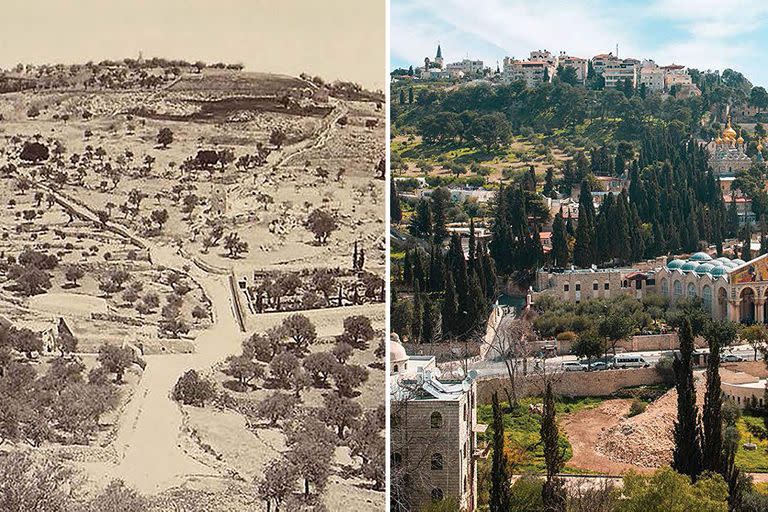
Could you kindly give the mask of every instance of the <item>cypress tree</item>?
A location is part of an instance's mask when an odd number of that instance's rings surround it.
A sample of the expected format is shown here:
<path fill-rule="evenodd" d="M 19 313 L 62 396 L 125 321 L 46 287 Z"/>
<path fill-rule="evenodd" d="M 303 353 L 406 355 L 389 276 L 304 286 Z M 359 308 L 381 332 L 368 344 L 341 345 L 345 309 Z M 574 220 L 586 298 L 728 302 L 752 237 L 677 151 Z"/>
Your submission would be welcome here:
<path fill-rule="evenodd" d="M 469 301 L 469 281 L 465 258 L 459 235 L 454 233 L 451 237 L 447 254 L 446 271 L 451 272 L 453 277 L 456 291 L 458 312 L 469 311 L 468 299 Z M 460 314 L 457 322 L 456 329 L 461 333 L 466 333 L 469 329 L 468 320 L 465 315 Z"/>
<path fill-rule="evenodd" d="M 414 288 L 413 311 L 411 329 L 411 335 L 414 342 L 420 341 L 422 337 L 421 334 L 423 310 L 420 289 L 417 281 L 414 281 Z"/>
<path fill-rule="evenodd" d="M 434 236 L 434 243 L 440 245 L 448 236 L 448 232 L 446 227 L 447 217 L 447 211 L 450 206 L 450 200 L 451 196 L 449 191 L 443 187 L 438 187 L 432 192 L 431 199 L 432 223 L 432 232 Z"/>
<path fill-rule="evenodd" d="M 752 260 L 751 241 L 751 226 L 749 222 L 746 222 L 744 228 L 744 235 L 742 247 L 741 258 L 746 262 Z"/>
<path fill-rule="evenodd" d="M 456 323 L 458 316 L 458 305 L 453 278 L 450 272 L 445 272 L 445 279 L 444 290 L 441 312 L 442 330 L 443 336 L 447 337 L 456 334 Z"/>
<path fill-rule="evenodd" d="M 505 438 L 504 433 L 504 425 L 502 411 L 498 400 L 498 396 L 495 391 L 492 396 L 493 426 L 493 446 L 491 476 L 491 486 L 489 504 L 491 511 L 509 511 L 511 508 L 511 496 L 510 485 L 509 464 L 504 449 Z"/>
<path fill-rule="evenodd" d="M 401 105 L 405 103 L 405 94 L 403 89 L 402 88 L 399 92 L 399 102 Z"/>
<path fill-rule="evenodd" d="M 554 177 L 554 169 L 550 166 L 546 171 L 543 192 L 544 196 L 550 198 L 555 198 Z"/>
<path fill-rule="evenodd" d="M 541 440 L 544 447 L 544 452 L 546 471 L 546 478 L 542 490 L 542 494 L 544 509 L 548 512 L 566 512 L 566 492 L 562 481 L 558 476 L 564 465 L 564 454 L 559 445 L 559 434 L 555 414 L 555 406 L 551 382 L 547 382 L 544 399 L 540 433 Z"/>
<path fill-rule="evenodd" d="M 429 290 L 432 292 L 438 292 L 443 290 L 444 272 L 443 263 L 443 259 L 440 248 L 434 244 L 430 251 L 430 256 L 429 285 Z"/>
<path fill-rule="evenodd" d="M 390 218 L 391 222 L 395 224 L 399 224 L 402 220 L 402 212 L 399 195 L 397 191 L 396 183 L 393 177 L 390 181 Z M 401 89 L 400 93 L 402 97 L 403 92 Z"/>
<path fill-rule="evenodd" d="M 579 205 L 579 217 L 576 232 L 576 239 L 573 256 L 574 262 L 577 265 L 584 268 L 588 267 L 595 262 L 594 245 L 594 222 L 595 216 L 594 207 L 592 201 L 590 186 L 587 180 L 583 180 L 581 186 Z"/>
<path fill-rule="evenodd" d="M 402 281 L 409 286 L 412 286 L 413 282 L 413 277 L 411 255 L 410 250 L 406 249 L 403 261 Z"/>
<path fill-rule="evenodd" d="M 476 240 L 474 222 L 474 218 L 470 218 L 469 238 L 468 243 L 468 271 L 472 271 L 475 259 L 476 253 Z"/>
<path fill-rule="evenodd" d="M 436 339 L 436 335 L 434 319 L 434 308 L 428 293 L 423 294 L 422 307 L 422 315 L 421 342 L 424 343 L 433 343 Z"/>
<path fill-rule="evenodd" d="M 685 317 L 678 333 L 680 349 L 680 357 L 676 357 L 673 361 L 673 368 L 676 382 L 675 386 L 678 394 L 677 401 L 677 419 L 674 424 L 674 446 L 672 467 L 679 473 L 687 475 L 695 481 L 700 473 L 702 460 L 701 446 L 697 424 L 698 411 L 696 404 L 696 393 L 692 365 L 692 356 L 694 349 L 694 337 L 690 320 Z"/>
<path fill-rule="evenodd" d="M 415 237 L 425 239 L 429 238 L 433 233 L 433 222 L 432 211 L 429 202 L 423 198 L 418 201 L 414 214 L 411 217 L 408 229 L 410 234 Z"/>
<path fill-rule="evenodd" d="M 562 210 L 556 214 L 553 224 L 552 239 L 552 262 L 555 267 L 566 268 L 569 262 L 569 254 L 565 223 L 563 222 Z"/>
<path fill-rule="evenodd" d="M 512 250 L 513 242 L 511 229 L 509 220 L 506 190 L 502 185 L 496 195 L 496 206 L 493 224 L 491 229 L 492 235 L 489 247 L 490 253 L 496 264 L 496 267 L 501 274 L 507 274 L 510 272 L 512 263 Z"/>
<path fill-rule="evenodd" d="M 736 330 L 734 325 L 728 321 L 710 322 L 705 332 L 710 351 L 707 363 L 706 376 L 707 389 L 705 395 L 702 418 L 702 435 L 703 439 L 702 446 L 702 469 L 721 473 L 723 465 L 722 456 L 723 452 L 722 417 L 721 413 L 722 399 L 721 383 L 719 373 L 720 357 L 722 348 L 730 344 L 736 337 Z"/>
<path fill-rule="evenodd" d="M 411 104 L 413 103 L 414 99 L 414 91 L 413 87 L 410 87 L 408 91 L 408 103 Z"/>

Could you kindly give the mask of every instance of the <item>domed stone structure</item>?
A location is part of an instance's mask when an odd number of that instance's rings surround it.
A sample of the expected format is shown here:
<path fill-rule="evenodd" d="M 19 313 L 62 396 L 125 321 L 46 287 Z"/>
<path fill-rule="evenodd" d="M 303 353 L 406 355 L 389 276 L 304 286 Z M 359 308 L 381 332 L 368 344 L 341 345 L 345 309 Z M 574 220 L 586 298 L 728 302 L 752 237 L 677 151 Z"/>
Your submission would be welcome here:
<path fill-rule="evenodd" d="M 703 252 L 697 252 L 690 256 L 689 260 L 692 261 L 704 262 L 705 261 L 711 261 L 712 257 L 708 254 Z"/>

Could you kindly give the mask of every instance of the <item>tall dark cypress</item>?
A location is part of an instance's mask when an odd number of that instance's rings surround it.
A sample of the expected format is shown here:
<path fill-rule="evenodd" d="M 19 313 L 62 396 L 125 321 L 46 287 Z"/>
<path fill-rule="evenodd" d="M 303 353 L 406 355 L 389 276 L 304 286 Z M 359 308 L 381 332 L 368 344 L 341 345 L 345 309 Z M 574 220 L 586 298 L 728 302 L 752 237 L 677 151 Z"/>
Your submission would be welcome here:
<path fill-rule="evenodd" d="M 558 476 L 565 463 L 563 450 L 560 448 L 558 427 L 556 422 L 554 396 L 552 391 L 551 382 L 547 382 L 544 399 L 540 435 L 544 450 L 546 477 L 542 490 L 542 494 L 544 509 L 548 512 L 566 512 L 566 492 L 563 482 Z"/>
<path fill-rule="evenodd" d="M 700 473 L 702 460 L 701 445 L 697 424 L 698 410 L 696 404 L 696 395 L 692 364 L 692 356 L 694 349 L 694 337 L 690 320 L 685 318 L 678 334 L 680 347 L 680 356 L 675 358 L 673 362 L 677 394 L 677 419 L 674 425 L 674 446 L 672 467 L 679 473 L 687 475 L 695 481 Z"/>
<path fill-rule="evenodd" d="M 458 316 L 458 305 L 453 278 L 450 272 L 445 272 L 445 278 L 444 291 L 441 309 L 442 333 L 445 338 L 456 334 L 456 324 Z"/>
<path fill-rule="evenodd" d="M 422 324 L 420 336 L 421 336 L 420 341 L 423 343 L 431 343 L 436 341 L 436 335 L 434 313 L 434 308 L 429 294 L 424 293 L 422 301 Z"/>
<path fill-rule="evenodd" d="M 574 263 L 580 267 L 588 267 L 595 262 L 594 245 L 594 231 L 595 213 L 592 201 L 591 190 L 587 180 L 582 180 L 579 202 L 579 217 L 575 237 L 576 239 L 573 256 Z"/>
<path fill-rule="evenodd" d="M 470 223 L 468 245 L 468 271 L 472 271 L 474 265 L 476 253 L 476 239 L 474 223 L 474 218 L 470 218 Z"/>
<path fill-rule="evenodd" d="M 562 210 L 555 215 L 552 233 L 552 249 L 551 254 L 552 263 L 555 267 L 566 268 L 569 263 L 569 253 L 565 223 L 563 222 Z"/>
<path fill-rule="evenodd" d="M 493 426 L 493 446 L 491 476 L 491 485 L 489 505 L 490 510 L 496 512 L 505 512 L 510 510 L 511 506 L 511 496 L 510 485 L 509 464 L 504 449 L 504 445 L 505 441 L 503 416 L 497 393 L 495 391 L 492 396 Z"/>
<path fill-rule="evenodd" d="M 390 179 L 390 218 L 391 222 L 395 224 L 399 224 L 402 220 L 402 211 L 399 196 L 394 178 Z M 403 90 L 400 91 L 401 99 L 402 104 Z"/>
<path fill-rule="evenodd" d="M 706 329 L 705 336 L 710 350 L 707 362 L 706 377 L 707 388 L 705 395 L 702 419 L 703 436 L 702 451 L 702 469 L 717 472 L 721 472 L 723 464 L 722 456 L 723 452 L 722 419 L 721 411 L 722 405 L 722 394 L 719 370 L 721 350 L 736 338 L 736 330 L 734 325 L 727 321 L 712 322 Z"/>
<path fill-rule="evenodd" d="M 439 246 L 433 245 L 430 251 L 429 283 L 429 290 L 432 292 L 438 292 L 443 290 L 444 278 L 443 257 Z"/>

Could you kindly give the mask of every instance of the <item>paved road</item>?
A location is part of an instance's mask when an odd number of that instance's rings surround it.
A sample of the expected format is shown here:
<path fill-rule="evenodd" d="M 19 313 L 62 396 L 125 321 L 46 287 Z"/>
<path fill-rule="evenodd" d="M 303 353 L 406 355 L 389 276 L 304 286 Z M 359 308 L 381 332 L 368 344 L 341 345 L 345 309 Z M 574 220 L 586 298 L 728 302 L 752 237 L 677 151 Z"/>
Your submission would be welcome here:
<path fill-rule="evenodd" d="M 483 376 L 506 375 L 506 365 L 501 361 L 485 360 L 470 364 L 470 369 L 477 371 L 478 375 Z M 546 359 L 547 368 L 561 368 L 564 362 L 570 362 L 579 360 L 575 355 L 565 355 Z M 748 345 L 734 346 L 728 353 L 737 355 L 748 361 L 754 360 L 754 350 Z M 639 354 L 651 365 L 655 365 L 664 353 L 670 351 L 645 351 L 641 352 L 633 352 L 625 354 Z M 536 360 L 531 358 L 528 363 L 530 368 L 534 367 Z M 698 352 L 709 352 L 706 349 Z M 760 356 L 758 353 L 758 360 Z"/>

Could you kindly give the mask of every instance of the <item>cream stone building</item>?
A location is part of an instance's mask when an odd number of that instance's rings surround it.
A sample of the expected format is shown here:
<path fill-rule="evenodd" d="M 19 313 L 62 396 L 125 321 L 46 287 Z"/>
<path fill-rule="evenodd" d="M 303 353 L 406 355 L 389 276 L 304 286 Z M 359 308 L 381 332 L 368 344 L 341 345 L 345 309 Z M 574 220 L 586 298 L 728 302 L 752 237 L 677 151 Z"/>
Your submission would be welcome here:
<path fill-rule="evenodd" d="M 421 357 L 409 356 L 394 334 L 390 344 L 391 408 L 390 427 L 391 491 L 391 510 L 417 510 L 433 501 L 454 500 L 460 510 L 469 512 L 477 509 L 477 458 L 484 455 L 477 445 L 477 433 L 485 431 L 486 426 L 477 423 L 476 410 L 476 383 L 472 377 L 461 379 L 442 379 L 432 356 Z"/>

